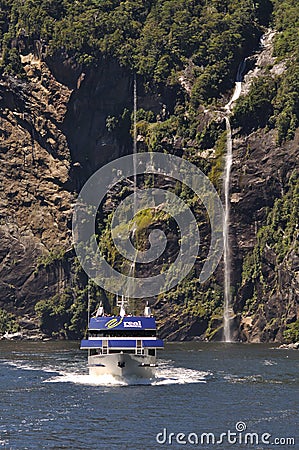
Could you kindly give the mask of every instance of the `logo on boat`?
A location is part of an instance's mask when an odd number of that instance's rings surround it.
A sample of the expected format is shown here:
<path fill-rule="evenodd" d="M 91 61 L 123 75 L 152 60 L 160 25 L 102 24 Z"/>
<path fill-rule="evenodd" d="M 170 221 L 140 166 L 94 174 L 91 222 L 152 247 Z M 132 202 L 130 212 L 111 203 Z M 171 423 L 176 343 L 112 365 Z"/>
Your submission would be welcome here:
<path fill-rule="evenodd" d="M 141 321 L 127 321 L 123 323 L 123 324 L 125 328 L 129 327 L 138 328 L 142 328 L 142 324 Z"/>
<path fill-rule="evenodd" d="M 110 329 L 116 327 L 122 323 L 123 319 L 124 318 L 120 318 L 119 320 L 115 318 L 112 319 L 105 323 L 105 327 Z"/>

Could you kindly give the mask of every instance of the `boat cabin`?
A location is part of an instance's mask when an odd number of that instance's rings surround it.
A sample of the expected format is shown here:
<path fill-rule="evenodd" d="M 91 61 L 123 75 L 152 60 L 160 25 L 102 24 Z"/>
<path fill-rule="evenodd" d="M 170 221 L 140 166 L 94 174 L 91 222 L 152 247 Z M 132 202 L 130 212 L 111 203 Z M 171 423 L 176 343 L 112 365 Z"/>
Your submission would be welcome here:
<path fill-rule="evenodd" d="M 156 331 L 156 323 L 154 317 L 134 316 L 103 316 L 99 317 L 91 317 L 88 330 L 89 334 L 88 339 L 81 341 L 81 349 L 88 349 L 91 356 L 96 354 L 103 355 L 114 353 L 129 353 L 142 356 L 145 355 L 156 356 L 156 349 L 160 349 L 164 347 L 162 340 L 157 338 Z"/>

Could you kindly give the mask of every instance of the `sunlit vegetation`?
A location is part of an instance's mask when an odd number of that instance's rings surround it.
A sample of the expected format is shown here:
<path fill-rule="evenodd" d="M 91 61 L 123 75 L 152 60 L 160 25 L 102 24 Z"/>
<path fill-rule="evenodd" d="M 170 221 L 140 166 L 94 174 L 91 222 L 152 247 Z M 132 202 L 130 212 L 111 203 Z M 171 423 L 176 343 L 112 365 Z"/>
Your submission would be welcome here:
<path fill-rule="evenodd" d="M 17 332 L 19 328 L 17 322 L 16 317 L 12 314 L 0 308 L 0 334 Z"/>
<path fill-rule="evenodd" d="M 298 33 L 299 21 L 299 9 L 297 0 L 272 0 L 274 9 L 272 20 L 272 25 L 277 32 L 274 44 L 274 52 L 277 62 L 284 61 L 286 68 L 281 75 L 269 75 L 261 79 L 257 79 L 252 85 L 249 95 L 239 99 L 235 108 L 234 123 L 235 126 L 241 126 L 243 132 L 248 132 L 258 128 L 266 126 L 277 129 L 277 138 L 278 144 L 282 144 L 286 140 L 290 140 L 294 138 L 296 128 L 298 127 L 299 115 L 299 37 Z"/>
<path fill-rule="evenodd" d="M 0 23 L 2 36 L 2 63 L 4 70 L 16 73 L 21 71 L 15 50 L 21 40 L 30 46 L 34 46 L 34 42 L 40 41 L 47 55 L 63 50 L 85 65 L 98 64 L 104 57 L 115 57 L 121 65 L 129 67 L 152 82 L 170 84 L 178 82 L 178 72 L 184 68 L 188 61 L 192 59 L 195 82 L 192 93 L 192 102 L 196 105 L 202 101 L 209 101 L 231 86 L 237 66 L 243 57 L 251 51 L 257 43 L 262 31 L 262 27 L 271 10 L 270 0 L 241 0 L 211 1 L 199 0 L 149 0 L 145 1 L 137 0 L 116 1 L 86 0 L 79 2 L 64 0 L 2 0 Z"/>

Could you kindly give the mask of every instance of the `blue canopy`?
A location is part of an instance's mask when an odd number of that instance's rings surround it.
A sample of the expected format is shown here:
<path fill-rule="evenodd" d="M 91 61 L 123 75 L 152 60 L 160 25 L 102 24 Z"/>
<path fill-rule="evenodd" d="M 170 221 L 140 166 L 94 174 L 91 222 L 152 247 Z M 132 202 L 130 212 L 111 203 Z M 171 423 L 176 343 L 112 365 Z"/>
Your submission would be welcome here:
<path fill-rule="evenodd" d="M 101 348 L 102 346 L 102 340 L 93 340 L 89 339 L 91 340 L 81 340 L 81 343 L 80 348 L 83 349 Z"/>
<path fill-rule="evenodd" d="M 156 330 L 156 325 L 154 317 L 132 316 L 127 316 L 123 317 L 117 316 L 111 316 L 109 317 L 94 317 L 90 319 L 89 326 L 89 330 L 107 330 L 111 329 L 122 330 Z"/>
<path fill-rule="evenodd" d="M 143 340 L 142 343 L 143 347 L 158 348 L 164 348 L 164 345 L 163 340 L 159 339 L 155 340 Z"/>
<path fill-rule="evenodd" d="M 136 348 L 136 339 L 109 339 L 108 342 L 108 348 Z M 89 339 L 87 340 L 81 340 L 81 349 L 85 349 L 102 348 L 102 339 Z M 162 339 L 153 340 L 155 339 L 145 339 L 141 341 L 143 347 L 152 348 L 163 348 L 164 346 Z"/>

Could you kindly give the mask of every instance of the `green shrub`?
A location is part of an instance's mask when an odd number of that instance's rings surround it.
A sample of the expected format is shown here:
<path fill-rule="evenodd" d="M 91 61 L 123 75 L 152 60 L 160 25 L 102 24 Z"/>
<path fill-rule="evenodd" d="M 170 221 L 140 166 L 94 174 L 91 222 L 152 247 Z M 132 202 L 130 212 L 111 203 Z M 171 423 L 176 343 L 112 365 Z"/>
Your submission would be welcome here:
<path fill-rule="evenodd" d="M 0 334 L 11 333 L 17 332 L 19 328 L 18 323 L 17 325 L 16 317 L 12 314 L 0 308 Z"/>
<path fill-rule="evenodd" d="M 252 83 L 252 85 L 248 94 L 239 98 L 234 109 L 234 114 L 232 118 L 232 127 L 241 127 L 242 132 L 248 133 L 260 127 L 265 127 L 273 113 L 274 108 L 272 102 L 276 93 L 276 85 L 274 80 L 271 76 L 269 76 L 258 78 Z"/>
<path fill-rule="evenodd" d="M 42 300 L 36 303 L 35 307 L 35 311 L 40 321 L 40 326 L 42 331 L 49 334 L 53 333 L 58 332 L 66 331 L 71 318 L 71 313 L 70 309 L 73 300 L 71 295 L 68 291 L 61 294 L 58 294 L 51 298 L 46 300 Z"/>
<path fill-rule="evenodd" d="M 299 342 L 299 320 L 297 320 L 297 321 L 287 325 L 284 333 L 284 337 L 286 341 L 290 343 Z"/>

